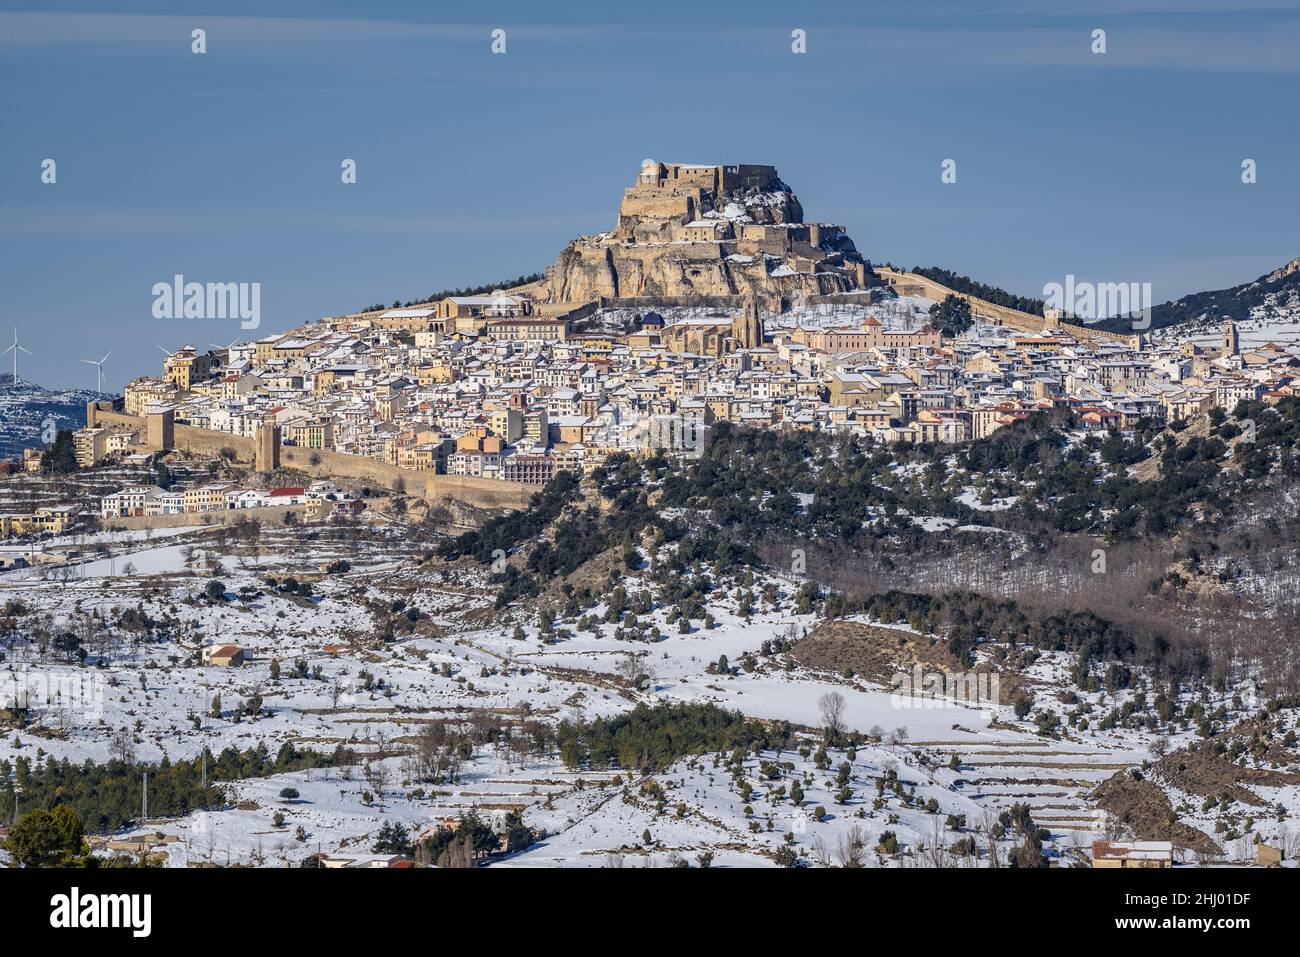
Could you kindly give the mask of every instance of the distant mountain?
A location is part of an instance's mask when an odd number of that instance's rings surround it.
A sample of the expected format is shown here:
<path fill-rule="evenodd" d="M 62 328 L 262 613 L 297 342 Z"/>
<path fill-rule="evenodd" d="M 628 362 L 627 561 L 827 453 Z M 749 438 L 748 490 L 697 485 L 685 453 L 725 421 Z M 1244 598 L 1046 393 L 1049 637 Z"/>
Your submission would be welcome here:
<path fill-rule="evenodd" d="M 1157 329 L 1188 323 L 1219 323 L 1229 318 L 1239 323 L 1253 318 L 1267 320 L 1274 316 L 1280 322 L 1294 321 L 1294 313 L 1300 312 L 1300 256 L 1280 268 L 1249 282 L 1226 289 L 1195 293 L 1153 307 L 1151 329 Z M 1132 332 L 1132 319 L 1116 318 L 1098 322 L 1096 327 L 1121 332 Z"/>
<path fill-rule="evenodd" d="M 89 401 L 111 397 L 93 390 L 50 390 L 20 378 L 15 386 L 10 373 L 0 374 L 0 458 L 10 458 L 20 455 L 23 449 L 38 447 L 44 444 L 42 437 L 47 421 L 56 429 L 75 429 L 85 427 L 85 407 Z"/>

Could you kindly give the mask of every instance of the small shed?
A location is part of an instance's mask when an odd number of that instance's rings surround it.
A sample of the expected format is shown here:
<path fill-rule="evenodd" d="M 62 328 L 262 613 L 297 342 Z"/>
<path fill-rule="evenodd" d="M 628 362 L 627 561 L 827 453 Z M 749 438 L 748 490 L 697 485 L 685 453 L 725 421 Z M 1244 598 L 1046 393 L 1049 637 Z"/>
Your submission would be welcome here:
<path fill-rule="evenodd" d="M 231 644 L 217 646 L 215 645 L 205 647 L 202 652 L 202 660 L 205 665 L 217 667 L 237 667 L 243 665 L 248 657 L 245 649 L 237 645 Z"/>

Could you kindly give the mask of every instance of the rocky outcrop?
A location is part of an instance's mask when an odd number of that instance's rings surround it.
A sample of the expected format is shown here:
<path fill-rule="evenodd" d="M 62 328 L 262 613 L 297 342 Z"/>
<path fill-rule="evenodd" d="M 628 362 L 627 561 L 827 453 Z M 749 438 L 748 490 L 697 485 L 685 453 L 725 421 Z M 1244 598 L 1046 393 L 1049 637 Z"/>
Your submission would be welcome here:
<path fill-rule="evenodd" d="M 779 258 L 736 256 L 712 244 L 685 244 L 679 249 L 632 245 L 621 247 L 577 241 L 564 250 L 553 268 L 551 289 L 554 302 L 587 302 L 598 298 L 651 297 L 679 298 L 753 295 L 764 301 L 783 299 L 793 303 L 798 297 L 838 293 L 863 285 L 853 264 L 842 265 L 842 259 L 829 257 L 820 264 L 807 263 L 802 269 L 792 268 Z"/>
<path fill-rule="evenodd" d="M 1293 275 L 1300 271 L 1300 257 L 1297 257 L 1278 269 L 1264 277 L 1264 282 L 1273 282 Z"/>
<path fill-rule="evenodd" d="M 546 291 L 552 303 L 581 303 L 603 298 L 653 297 L 674 298 L 752 296 L 783 309 L 805 297 L 839 293 L 876 284 L 875 275 L 840 225 L 803 222 L 803 209 L 794 193 L 776 175 L 775 168 L 756 166 L 686 166 L 646 161 L 634 186 L 625 191 L 614 230 L 571 241 L 548 272 Z"/>

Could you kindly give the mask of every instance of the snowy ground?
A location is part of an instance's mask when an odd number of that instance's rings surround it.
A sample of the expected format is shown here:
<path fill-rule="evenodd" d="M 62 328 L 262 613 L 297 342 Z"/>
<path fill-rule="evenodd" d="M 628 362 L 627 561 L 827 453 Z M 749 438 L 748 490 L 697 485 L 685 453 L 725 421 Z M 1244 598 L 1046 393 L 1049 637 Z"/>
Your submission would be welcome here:
<path fill-rule="evenodd" d="M 1088 791 L 1111 774 L 1149 759 L 1150 735 L 1120 728 L 1102 732 L 1098 718 L 1129 694 L 1084 696 L 1094 718 L 1087 730 L 1073 725 L 1059 694 L 1069 666 L 1065 656 L 1042 655 L 1027 671 L 1043 688 L 1035 708 L 1059 713 L 1060 731 L 1045 737 L 1003 705 L 992 710 L 900 698 L 859 678 L 809 672 L 787 657 L 757 655 L 765 641 L 799 635 L 816 621 L 759 601 L 751 620 L 741 619 L 734 597 L 720 595 L 708 605 L 717 627 L 680 634 L 661 608 L 638 617 L 661 632 L 657 642 L 620 640 L 609 623 L 591 633 L 564 622 L 559 640 L 544 641 L 530 613 L 498 613 L 483 574 L 459 566 L 451 576 L 419 563 L 422 550 L 399 531 L 350 538 L 298 529 L 265 530 L 260 545 L 222 545 L 211 528 L 103 540 L 117 553 L 85 562 L 67 582 L 12 575 L 0 580 L 0 601 L 20 601 L 54 633 L 136 608 L 168 626 L 166 642 L 87 639 L 93 667 L 48 663 L 22 644 L 9 648 L 2 676 L 33 689 L 64 681 L 64 693 L 41 708 L 36 728 L 0 735 L 0 759 L 35 756 L 104 761 L 115 729 L 134 728 L 135 758 L 143 763 L 265 744 L 273 755 L 284 742 L 329 752 L 342 743 L 364 755 L 390 754 L 429 720 L 490 710 L 556 721 L 611 716 L 644 702 L 710 701 L 754 717 L 809 726 L 782 754 L 747 755 L 740 778 L 726 768 L 727 755 L 686 759 L 647 780 L 619 768 L 568 770 L 555 755 L 527 756 L 480 746 L 451 783 L 431 786 L 412 780 L 402 757 L 375 759 L 385 781 L 380 789 L 358 769 L 318 769 L 232 783 L 228 806 L 177 820 L 151 821 L 136 833 L 174 835 L 164 849 L 175 867 L 198 862 L 284 865 L 318 851 L 365 860 L 380 824 L 398 820 L 415 833 L 475 808 L 492 817 L 513 808 L 550 836 L 533 848 L 493 866 L 662 866 L 712 852 L 714 865 L 768 865 L 784 843 L 808 863 L 834 862 L 855 833 L 869 845 L 868 864 L 930 867 L 941 860 L 934 847 L 975 835 L 987 866 L 987 827 L 999 812 L 1023 801 L 1052 836 L 1048 847 L 1064 864 L 1080 860 L 1074 849 L 1103 834 L 1107 823 L 1088 802 Z M 820 697 L 832 690 L 844 695 L 846 727 L 873 737 L 853 754 L 833 749 L 826 769 L 815 768 Z M 374 640 L 397 597 L 422 613 L 419 627 L 390 644 Z M 191 660 L 202 644 L 245 646 L 253 657 L 243 668 L 200 667 Z M 267 573 L 313 579 L 311 598 L 266 590 Z M 617 678 L 619 665 L 635 654 L 653 679 L 639 691 Z M 235 721 L 235 707 L 257 693 L 264 701 L 262 716 Z M 721 675 L 707 670 L 721 656 L 752 665 Z M 215 573 L 228 598 L 215 603 L 201 596 Z M 901 854 L 875 851 L 885 830 L 896 834 Z M 320 567 L 346 555 L 350 570 L 322 577 Z M 838 802 L 840 765 L 847 763 L 850 798 Z M 1171 730 L 1170 747 L 1192 740 L 1192 729 Z M 798 808 L 788 798 L 796 779 L 806 798 Z M 302 795 L 288 804 L 277 796 L 289 785 Z M 288 677 L 299 660 L 312 677 Z M 966 827 L 948 825 L 948 815 L 965 815 Z M 643 584 L 631 575 L 623 582 L 631 594 Z M 280 661 L 281 678 L 270 677 L 272 658 Z M 890 774 L 901 783 L 878 791 Z M 788 597 L 795 583 L 775 582 Z"/>

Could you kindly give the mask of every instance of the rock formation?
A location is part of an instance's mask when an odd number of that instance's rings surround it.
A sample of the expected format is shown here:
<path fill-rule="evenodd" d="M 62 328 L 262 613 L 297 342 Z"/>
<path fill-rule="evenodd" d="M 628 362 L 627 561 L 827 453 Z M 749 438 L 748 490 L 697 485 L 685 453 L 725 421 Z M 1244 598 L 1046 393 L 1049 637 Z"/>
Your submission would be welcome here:
<path fill-rule="evenodd" d="M 625 191 L 614 230 L 573 240 L 547 272 L 546 294 L 552 302 L 581 303 L 600 298 L 656 297 L 683 298 L 737 296 L 758 298 L 773 307 L 784 309 L 805 296 L 831 294 L 872 285 L 876 277 L 840 225 L 804 222 L 800 201 L 769 165 L 687 165 L 644 161 L 634 185 Z"/>

